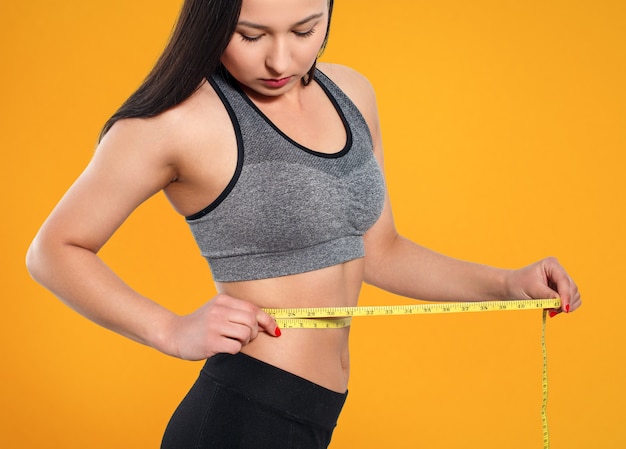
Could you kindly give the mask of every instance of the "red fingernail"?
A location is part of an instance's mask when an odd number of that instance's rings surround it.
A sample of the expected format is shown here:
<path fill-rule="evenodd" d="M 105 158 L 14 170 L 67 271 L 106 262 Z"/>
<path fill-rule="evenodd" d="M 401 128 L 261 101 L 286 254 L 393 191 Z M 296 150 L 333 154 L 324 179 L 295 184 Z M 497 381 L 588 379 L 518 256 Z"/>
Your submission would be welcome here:
<path fill-rule="evenodd" d="M 557 312 L 553 310 L 549 312 L 549 316 L 552 318 L 558 314 L 558 312 Z"/>
<path fill-rule="evenodd" d="M 570 310 L 570 306 L 568 303 L 565 307 L 566 314 L 567 312 L 568 314 Z"/>
<path fill-rule="evenodd" d="M 277 326 L 275 330 L 275 335 L 276 337 L 280 337 L 282 333 L 281 332 L 280 328 Z"/>

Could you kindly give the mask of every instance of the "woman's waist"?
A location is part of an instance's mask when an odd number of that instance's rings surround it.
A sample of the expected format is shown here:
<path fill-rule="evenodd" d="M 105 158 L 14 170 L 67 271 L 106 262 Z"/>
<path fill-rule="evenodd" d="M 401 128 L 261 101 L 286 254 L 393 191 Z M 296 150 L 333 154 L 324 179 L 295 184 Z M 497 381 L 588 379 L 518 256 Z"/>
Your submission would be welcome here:
<path fill-rule="evenodd" d="M 281 328 L 282 335 L 277 338 L 262 332 L 252 341 L 242 349 L 243 353 L 337 392 L 342 392 L 346 390 L 349 370 L 348 343 L 349 327 L 329 329 L 307 329 Z M 251 281 L 217 284 L 218 290 L 222 293 L 250 302 L 261 308 L 298 308 L 338 306 L 353 306 L 357 304 L 363 275 L 363 259 L 356 260 L 322 269 L 295 275 Z"/>
<path fill-rule="evenodd" d="M 349 372 L 349 327 L 338 329 L 282 329 L 282 335 L 277 338 L 261 332 L 255 339 L 242 348 L 241 352 L 247 355 L 337 392 L 342 392 L 346 391 Z"/>

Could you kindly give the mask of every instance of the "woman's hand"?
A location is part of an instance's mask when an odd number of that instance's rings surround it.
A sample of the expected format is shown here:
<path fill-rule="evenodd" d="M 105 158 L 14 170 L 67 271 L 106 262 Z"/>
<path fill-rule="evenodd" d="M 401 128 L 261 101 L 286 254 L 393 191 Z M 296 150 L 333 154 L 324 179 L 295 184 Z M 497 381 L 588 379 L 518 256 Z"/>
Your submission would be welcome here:
<path fill-rule="evenodd" d="M 260 332 L 265 332 L 270 335 L 278 337 L 281 333 L 275 321 L 270 315 L 251 303 L 224 294 L 220 294 L 191 314 L 183 316 L 176 316 L 169 322 L 158 349 L 167 354 L 187 360 L 202 360 L 210 357 L 218 353 L 236 354 L 246 345 L 256 338 Z"/>
<path fill-rule="evenodd" d="M 562 308 L 549 311 L 551 317 L 563 311 L 567 313 L 572 312 L 581 306 L 581 296 L 575 283 L 555 258 L 549 257 L 523 268 L 511 271 L 506 280 L 508 288 L 512 298 L 520 299 L 551 298 L 560 298 Z"/>

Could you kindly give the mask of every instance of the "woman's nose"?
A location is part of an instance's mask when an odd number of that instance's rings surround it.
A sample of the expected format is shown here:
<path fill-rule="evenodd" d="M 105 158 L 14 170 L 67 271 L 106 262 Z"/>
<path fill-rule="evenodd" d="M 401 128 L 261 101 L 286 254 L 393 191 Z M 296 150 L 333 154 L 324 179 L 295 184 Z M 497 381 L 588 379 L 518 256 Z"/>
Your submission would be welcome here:
<path fill-rule="evenodd" d="M 291 60 L 291 53 L 287 42 L 281 38 L 277 38 L 273 43 L 267 54 L 265 63 L 267 68 L 275 75 L 284 75 L 288 68 Z"/>

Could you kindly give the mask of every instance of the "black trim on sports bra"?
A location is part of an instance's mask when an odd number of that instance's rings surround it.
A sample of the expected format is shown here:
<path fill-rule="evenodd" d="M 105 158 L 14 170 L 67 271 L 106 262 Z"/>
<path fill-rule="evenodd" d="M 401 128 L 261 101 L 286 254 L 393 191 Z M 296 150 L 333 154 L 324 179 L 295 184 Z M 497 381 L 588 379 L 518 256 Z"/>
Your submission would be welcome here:
<path fill-rule="evenodd" d="M 242 171 L 244 159 L 243 139 L 239 122 L 233 109 L 225 95 L 217 85 L 214 80 L 210 78 L 206 78 L 220 98 L 231 120 L 236 137 L 237 147 L 237 162 L 235 172 L 227 185 L 217 198 L 206 207 L 200 211 L 185 217 L 186 219 L 190 221 L 198 219 L 206 215 L 216 208 L 230 193 L 236 184 Z"/>
<path fill-rule="evenodd" d="M 351 150 L 353 137 L 349 124 L 342 110 L 337 101 L 330 92 L 328 88 L 315 77 L 314 80 L 322 89 L 327 97 L 331 102 L 342 122 L 346 136 L 346 142 L 344 146 L 340 151 L 333 153 L 325 153 L 313 150 L 299 143 L 290 137 L 271 121 L 249 97 L 243 90 L 238 83 L 232 82 L 230 83 L 242 97 L 257 113 L 263 119 L 282 137 L 296 147 L 310 154 L 324 158 L 339 158 L 347 154 Z M 321 73 L 318 69 L 317 74 Z"/>

